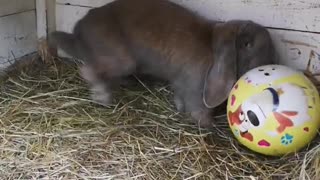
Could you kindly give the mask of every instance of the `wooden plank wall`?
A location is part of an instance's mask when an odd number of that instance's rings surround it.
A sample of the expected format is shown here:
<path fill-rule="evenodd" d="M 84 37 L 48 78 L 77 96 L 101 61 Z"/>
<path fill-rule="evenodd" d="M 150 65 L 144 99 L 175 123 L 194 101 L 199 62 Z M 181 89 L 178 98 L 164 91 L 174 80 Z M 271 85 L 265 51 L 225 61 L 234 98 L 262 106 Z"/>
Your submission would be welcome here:
<path fill-rule="evenodd" d="M 264 0 L 180 0 L 171 0 L 194 11 L 199 14 L 211 19 L 225 21 L 233 19 L 249 19 L 261 24 L 268 28 L 281 59 L 281 63 L 297 69 L 304 70 L 309 69 L 310 72 L 320 80 L 320 60 L 320 0 L 280 0 L 276 1 Z M 57 29 L 70 32 L 76 21 L 85 15 L 90 8 L 100 6 L 114 0 L 56 0 L 56 25 Z"/>
<path fill-rule="evenodd" d="M 0 3 L 0 70 L 8 66 L 13 60 L 30 53 L 35 52 L 37 47 L 36 26 L 36 21 L 35 0 L 1 0 Z"/>

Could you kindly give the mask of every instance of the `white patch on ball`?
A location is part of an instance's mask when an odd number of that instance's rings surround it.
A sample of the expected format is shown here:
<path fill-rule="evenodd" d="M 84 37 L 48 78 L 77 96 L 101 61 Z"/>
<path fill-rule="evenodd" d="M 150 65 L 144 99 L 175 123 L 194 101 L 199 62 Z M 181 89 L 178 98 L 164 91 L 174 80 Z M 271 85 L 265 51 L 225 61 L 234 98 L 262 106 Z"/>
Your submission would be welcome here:
<path fill-rule="evenodd" d="M 265 84 L 269 84 L 269 83 L 279 79 L 283 78 L 299 73 L 299 72 L 295 70 L 285 66 L 279 65 L 264 65 L 266 66 L 261 66 L 253 69 L 247 72 L 244 76 L 244 78 L 247 82 L 248 83 L 257 86 Z"/>

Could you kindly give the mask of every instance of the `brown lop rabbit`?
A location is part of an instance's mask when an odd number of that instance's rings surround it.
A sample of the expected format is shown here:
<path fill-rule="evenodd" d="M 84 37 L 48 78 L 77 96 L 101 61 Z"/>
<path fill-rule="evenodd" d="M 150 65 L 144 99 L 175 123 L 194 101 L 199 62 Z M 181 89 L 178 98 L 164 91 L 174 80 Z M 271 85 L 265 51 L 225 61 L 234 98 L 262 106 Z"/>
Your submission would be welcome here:
<path fill-rule="evenodd" d="M 111 88 L 113 83 L 125 77 L 136 73 L 150 75 L 168 81 L 172 87 L 175 95 L 174 101 L 178 111 L 190 113 L 196 123 L 202 127 L 209 127 L 212 121 L 210 114 L 211 110 L 224 102 L 237 79 L 250 69 L 258 66 L 275 63 L 275 51 L 268 31 L 263 27 L 251 21 L 235 20 L 223 23 L 216 22 L 203 18 L 172 2 L 165 0 L 117 0 L 104 6 L 90 10 L 86 16 L 77 22 L 72 34 L 64 32 L 53 32 L 49 39 L 51 44 L 60 48 L 73 57 L 84 60 L 84 64 L 80 69 L 82 76 L 90 84 L 93 100 L 108 106 L 111 102 Z"/>

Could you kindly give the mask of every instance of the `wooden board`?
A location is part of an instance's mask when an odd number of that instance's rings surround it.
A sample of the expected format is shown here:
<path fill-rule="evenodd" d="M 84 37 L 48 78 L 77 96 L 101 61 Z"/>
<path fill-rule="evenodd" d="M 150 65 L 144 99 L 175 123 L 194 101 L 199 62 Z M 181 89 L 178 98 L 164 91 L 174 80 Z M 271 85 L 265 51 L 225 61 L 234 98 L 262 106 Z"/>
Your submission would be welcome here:
<path fill-rule="evenodd" d="M 56 6 L 56 30 L 58 30 L 68 32 L 72 32 L 74 26 L 76 22 L 84 16 L 86 15 L 86 13 L 91 9 L 87 7 L 78 6 L 74 6 L 58 4 Z M 63 57 L 70 57 L 70 56 L 59 49 L 58 50 L 58 54 Z"/>
<path fill-rule="evenodd" d="M 49 33 L 55 30 L 56 28 L 56 2 L 52 0 L 46 0 L 46 4 L 47 12 L 46 10 L 47 16 L 47 29 L 48 33 Z"/>
<path fill-rule="evenodd" d="M 171 0 L 178 3 L 193 10 L 206 17 L 223 21 L 234 19 L 250 19 L 256 22 L 263 24 L 264 26 L 285 29 L 316 32 L 320 32 L 320 0 L 195 0 Z"/>
<path fill-rule="evenodd" d="M 56 7 L 56 29 L 68 32 L 72 32 L 74 26 L 77 21 L 87 14 L 87 12 L 91 9 L 87 7 L 73 6 L 57 4 Z"/>
<path fill-rule="evenodd" d="M 99 7 L 115 0 L 56 0 L 58 4 L 68 4 L 76 6 L 93 7 Z"/>
<path fill-rule="evenodd" d="M 296 68 L 301 69 L 306 69 L 309 61 L 311 51 L 315 52 L 320 53 L 320 34 L 311 33 L 303 32 L 296 32 L 292 31 L 282 30 L 269 29 L 272 36 L 274 42 L 278 50 L 283 64 L 289 65 Z M 90 8 L 84 7 L 80 7 L 70 6 L 58 4 L 56 8 L 57 12 L 57 29 L 69 32 L 71 32 L 76 21 L 84 16 Z"/>
<path fill-rule="evenodd" d="M 36 51 L 37 45 L 36 17 L 34 9 L 33 11 L 29 11 L 21 13 L 3 17 L 0 18 L 0 69 L 4 68 L 11 64 L 7 61 L 11 61 L 15 59 L 25 55 Z"/>
<path fill-rule="evenodd" d="M 303 31 L 320 32 L 320 0 L 170 0 L 191 9 L 206 17 L 223 21 L 237 18 L 238 19 L 250 19 L 264 25 L 264 26 L 285 29 L 289 29 Z M 57 0 L 58 3 L 75 5 L 91 7 L 97 7 L 112 1 L 113 0 Z"/>
<path fill-rule="evenodd" d="M 277 50 L 280 56 L 281 62 L 279 63 L 301 70 L 307 70 L 311 73 L 320 81 L 320 34 L 300 32 L 291 31 L 283 30 L 279 30 L 269 29 L 273 40 Z"/>
<path fill-rule="evenodd" d="M 45 38 L 47 37 L 47 13 L 46 4 L 46 0 L 36 0 L 36 10 L 37 28 L 37 33 L 38 39 Z"/>
<path fill-rule="evenodd" d="M 0 0 L 0 17 L 9 15 L 17 13 L 22 12 L 33 10 L 35 9 L 35 1 L 33 0 Z"/>

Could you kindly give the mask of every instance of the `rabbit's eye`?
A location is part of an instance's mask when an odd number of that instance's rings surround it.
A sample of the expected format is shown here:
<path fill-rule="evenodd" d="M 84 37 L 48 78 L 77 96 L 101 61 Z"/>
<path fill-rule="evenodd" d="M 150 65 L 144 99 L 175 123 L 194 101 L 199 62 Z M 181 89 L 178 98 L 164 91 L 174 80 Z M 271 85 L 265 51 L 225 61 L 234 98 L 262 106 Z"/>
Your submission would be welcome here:
<path fill-rule="evenodd" d="M 252 43 L 250 42 L 245 42 L 244 44 L 246 48 L 251 48 L 252 47 Z"/>

